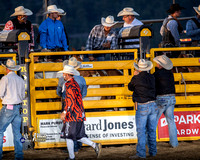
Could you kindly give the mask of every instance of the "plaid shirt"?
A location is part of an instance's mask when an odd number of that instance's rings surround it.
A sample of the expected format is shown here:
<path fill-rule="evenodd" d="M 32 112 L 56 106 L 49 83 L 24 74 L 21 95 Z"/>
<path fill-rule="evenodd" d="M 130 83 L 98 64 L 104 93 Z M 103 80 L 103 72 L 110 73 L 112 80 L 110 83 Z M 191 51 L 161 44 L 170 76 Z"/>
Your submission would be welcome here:
<path fill-rule="evenodd" d="M 103 25 L 96 25 L 91 31 L 88 38 L 86 46 L 86 50 L 101 50 L 106 49 L 101 45 L 104 43 L 106 43 L 106 41 L 110 41 L 111 43 L 110 49 L 117 49 L 118 47 L 118 38 L 116 33 L 114 29 L 111 29 L 108 35 L 106 37 L 105 34 Z"/>

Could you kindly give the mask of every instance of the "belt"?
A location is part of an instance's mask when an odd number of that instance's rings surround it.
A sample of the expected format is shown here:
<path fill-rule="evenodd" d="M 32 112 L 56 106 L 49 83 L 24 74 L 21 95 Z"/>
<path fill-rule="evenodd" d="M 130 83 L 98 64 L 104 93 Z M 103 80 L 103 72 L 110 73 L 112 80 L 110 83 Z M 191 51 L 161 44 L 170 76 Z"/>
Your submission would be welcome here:
<path fill-rule="evenodd" d="M 143 105 L 151 103 L 154 103 L 156 101 L 147 101 L 149 102 L 142 103 L 138 103 L 138 105 Z"/>
<path fill-rule="evenodd" d="M 22 105 L 22 103 L 18 103 L 20 104 L 10 104 L 14 106 L 18 105 Z M 6 106 L 8 104 L 3 104 L 1 105 Z"/>
<path fill-rule="evenodd" d="M 175 96 L 175 94 L 167 94 L 163 95 L 157 95 L 157 97 L 170 96 Z"/>

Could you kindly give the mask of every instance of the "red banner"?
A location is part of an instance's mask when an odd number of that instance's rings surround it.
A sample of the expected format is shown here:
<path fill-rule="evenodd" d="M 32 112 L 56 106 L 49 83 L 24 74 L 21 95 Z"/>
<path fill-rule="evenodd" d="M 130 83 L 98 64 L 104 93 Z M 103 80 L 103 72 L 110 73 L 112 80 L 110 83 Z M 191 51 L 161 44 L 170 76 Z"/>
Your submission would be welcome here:
<path fill-rule="evenodd" d="M 174 119 L 176 124 L 177 130 L 177 136 L 180 137 L 193 137 L 200 136 L 200 111 L 182 111 L 180 112 L 175 112 L 174 115 Z M 159 120 L 158 125 L 158 138 L 169 138 L 168 126 L 167 121 L 163 113 Z"/>

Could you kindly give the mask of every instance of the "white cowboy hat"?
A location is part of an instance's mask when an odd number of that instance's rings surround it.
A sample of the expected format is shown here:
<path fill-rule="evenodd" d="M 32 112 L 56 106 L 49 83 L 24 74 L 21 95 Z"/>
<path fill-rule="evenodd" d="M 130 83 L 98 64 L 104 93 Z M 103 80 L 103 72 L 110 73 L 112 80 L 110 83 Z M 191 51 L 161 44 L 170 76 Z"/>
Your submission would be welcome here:
<path fill-rule="evenodd" d="M 15 11 L 10 17 L 24 15 L 29 16 L 33 14 L 31 10 L 27 9 L 22 6 L 20 6 L 16 8 L 15 7 Z"/>
<path fill-rule="evenodd" d="M 71 57 L 69 60 L 65 60 L 63 63 L 63 68 L 65 65 L 69 65 L 72 66 L 76 69 L 80 68 L 80 66 L 82 62 L 78 61 L 77 60 L 75 57 Z"/>
<path fill-rule="evenodd" d="M 9 70 L 16 71 L 20 70 L 21 69 L 20 65 L 15 65 L 15 61 L 11 59 L 8 59 L 6 63 L 6 65 L 2 64 L 1 65 L 9 69 Z"/>
<path fill-rule="evenodd" d="M 107 27 L 111 27 L 117 23 L 117 22 L 114 21 L 114 17 L 110 15 L 105 18 L 103 16 L 101 19 L 101 23 L 102 25 Z"/>
<path fill-rule="evenodd" d="M 158 56 L 153 59 L 153 61 L 157 63 L 161 66 L 167 70 L 171 70 L 173 68 L 173 64 L 171 60 L 165 55 L 160 55 L 162 56 Z"/>
<path fill-rule="evenodd" d="M 136 12 L 135 12 L 133 8 L 127 7 L 125 8 L 121 11 L 118 13 L 117 17 L 129 15 L 139 16 L 140 15 Z"/>
<path fill-rule="evenodd" d="M 55 12 L 59 13 L 59 11 L 56 5 L 51 5 L 47 7 L 47 11 L 43 13 L 45 14 L 54 13 Z"/>
<path fill-rule="evenodd" d="M 200 5 L 197 7 L 193 7 L 193 9 L 198 13 L 196 14 L 200 15 Z"/>
<path fill-rule="evenodd" d="M 59 8 L 58 11 L 59 11 L 58 14 L 62 16 L 65 16 L 66 14 L 66 13 L 63 9 Z"/>
<path fill-rule="evenodd" d="M 153 66 L 152 62 L 144 59 L 140 59 L 137 65 L 134 61 L 134 66 L 136 70 L 145 71 L 151 70 Z"/>
<path fill-rule="evenodd" d="M 67 73 L 67 74 L 79 76 L 80 74 L 73 66 L 69 65 L 65 65 L 63 70 L 58 72 L 59 73 Z"/>

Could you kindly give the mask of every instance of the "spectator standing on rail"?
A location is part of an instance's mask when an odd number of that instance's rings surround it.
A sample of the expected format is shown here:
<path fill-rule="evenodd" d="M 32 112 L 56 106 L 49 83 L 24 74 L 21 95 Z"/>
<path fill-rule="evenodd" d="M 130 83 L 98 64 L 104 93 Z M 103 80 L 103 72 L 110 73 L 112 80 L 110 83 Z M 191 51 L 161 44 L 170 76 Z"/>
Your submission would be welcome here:
<path fill-rule="evenodd" d="M 156 88 L 156 96 L 157 94 L 156 101 L 158 107 L 157 122 L 162 114 L 163 112 L 165 116 L 168 124 L 169 135 L 170 139 L 170 145 L 174 148 L 178 146 L 177 134 L 177 130 L 176 125 L 174 119 L 174 107 L 176 102 L 175 95 L 175 89 L 174 78 L 173 74 L 171 70 L 173 68 L 173 64 L 170 59 L 166 56 L 165 55 L 161 55 L 154 58 L 153 61 L 156 62 L 156 66 L 157 68 L 155 72 L 154 73 Z"/>
<path fill-rule="evenodd" d="M 15 65 L 15 61 L 11 59 L 8 59 L 6 64 L 5 66 L 7 75 L 3 76 L 1 80 L 0 81 L 0 98 L 2 99 L 2 103 L 3 107 L 0 111 L 0 160 L 2 159 L 2 155 L 3 151 L 2 152 L 4 132 L 5 132 L 10 123 L 11 124 L 12 124 L 13 135 L 14 139 L 15 155 L 15 159 L 20 160 L 24 159 L 23 158 L 23 150 L 22 141 L 21 143 L 22 136 L 20 131 L 21 129 L 22 115 L 22 104 L 25 97 L 25 84 L 23 79 L 14 73 L 19 70 L 20 70 L 20 66 L 19 65 Z"/>
<path fill-rule="evenodd" d="M 86 49 L 87 51 L 92 50 L 100 50 L 117 49 L 118 47 L 118 40 L 117 36 L 116 31 L 112 28 L 117 22 L 114 21 L 114 17 L 110 15 L 105 18 L 103 16 L 101 19 L 101 24 L 99 25 L 94 26 L 89 35 L 86 45 Z M 90 54 L 88 59 L 85 55 L 84 60 L 84 61 L 88 61 L 90 60 L 92 61 L 96 59 L 98 61 L 110 60 L 109 54 L 105 56 L 104 54 L 94 55 Z"/>
<path fill-rule="evenodd" d="M 155 80 L 154 76 L 147 72 L 153 67 L 153 63 L 144 59 L 140 59 L 138 63 L 139 64 L 134 63 L 135 70 L 134 75 L 128 85 L 128 89 L 133 92 L 132 98 L 134 103 L 135 103 L 136 115 L 136 126 L 138 142 L 136 150 L 137 151 L 136 155 L 129 157 L 131 159 L 146 158 L 146 133 L 148 134 L 149 154 L 150 156 L 154 156 L 157 154 L 156 141 L 157 114 L 158 112 L 157 110 L 157 106 L 155 102 L 156 98 L 155 81 Z"/>
<path fill-rule="evenodd" d="M 85 133 L 84 121 L 86 120 L 85 115 L 85 113 L 83 105 L 81 92 L 80 88 L 78 84 L 73 77 L 75 75 L 80 75 L 80 74 L 74 67 L 69 65 L 65 65 L 63 70 L 58 73 L 63 73 L 64 80 L 67 82 L 65 83 L 66 89 L 66 95 L 65 99 L 66 105 L 63 112 L 61 114 L 61 118 L 64 122 L 66 127 L 64 136 L 65 136 L 67 144 L 67 146 L 69 154 L 69 159 L 75 159 L 74 148 L 74 142 L 72 141 L 76 140 L 82 143 L 84 143 L 88 145 L 93 147 L 98 157 L 100 156 L 101 148 L 101 144 L 92 142 L 92 141 L 88 139 L 86 134 Z"/>
<path fill-rule="evenodd" d="M 134 11 L 134 9 L 130 7 L 127 7 L 123 9 L 123 10 L 118 13 L 117 17 L 123 17 L 123 22 L 124 20 L 123 28 L 119 31 L 119 35 L 124 29 L 137 26 L 140 26 L 144 24 L 134 16 L 139 16 L 139 14 L 138 13 Z M 139 40 L 138 38 L 136 39 L 128 39 L 124 41 L 127 42 L 138 42 L 138 44 L 125 45 L 124 48 L 140 48 L 139 44 Z"/>
<path fill-rule="evenodd" d="M 39 28 L 40 40 L 40 46 L 42 47 L 42 51 L 44 52 L 51 51 L 67 51 L 68 49 L 67 41 L 64 29 L 64 27 L 61 21 L 57 20 L 59 13 L 59 11 L 56 5 L 51 5 L 47 7 L 47 12 L 43 13 L 46 14 L 48 14 L 48 18 L 47 19 L 43 21 Z"/>
<path fill-rule="evenodd" d="M 29 16 L 33 14 L 31 10 L 28 9 L 23 7 L 24 6 L 17 6 L 19 7 L 15 8 L 15 12 L 9 17 L 14 17 L 14 18 L 10 20 L 6 23 L 4 28 L 3 31 L 21 30 L 25 30 L 29 32 L 32 38 L 32 43 L 30 43 L 29 47 L 31 51 L 33 50 L 34 46 L 34 35 L 33 26 L 31 22 L 27 19 L 28 17 Z"/>
<path fill-rule="evenodd" d="M 64 110 L 65 104 L 66 90 L 64 77 L 62 76 L 59 80 L 57 88 L 57 96 L 58 94 L 61 98 L 62 96 L 62 113 Z M 86 82 L 84 78 L 85 77 L 83 77 L 79 75 L 75 75 L 73 76 L 75 80 L 78 84 L 80 88 L 82 97 L 82 100 L 87 94 L 87 87 Z M 63 63 L 63 68 L 66 64 L 67 65 L 73 66 L 76 70 L 77 69 L 80 67 L 81 63 L 82 62 L 76 61 L 78 60 L 74 57 L 72 57 L 68 60 L 65 60 Z M 82 144 L 81 142 L 74 141 L 74 152 L 77 153 L 80 148 L 81 148 Z"/>
<path fill-rule="evenodd" d="M 177 18 L 181 15 L 181 10 L 185 8 L 183 7 L 182 7 L 178 4 L 172 4 L 168 10 L 167 11 L 170 15 L 166 18 L 164 20 L 160 30 L 160 33 L 162 37 L 161 47 L 179 47 L 180 45 L 180 35 L 183 31 L 183 28 Z"/>
<path fill-rule="evenodd" d="M 186 33 L 192 40 L 192 46 L 196 47 L 199 46 L 200 46 L 200 5 L 197 7 L 193 7 L 196 12 L 196 17 L 191 19 L 187 21 L 186 28 Z"/>

